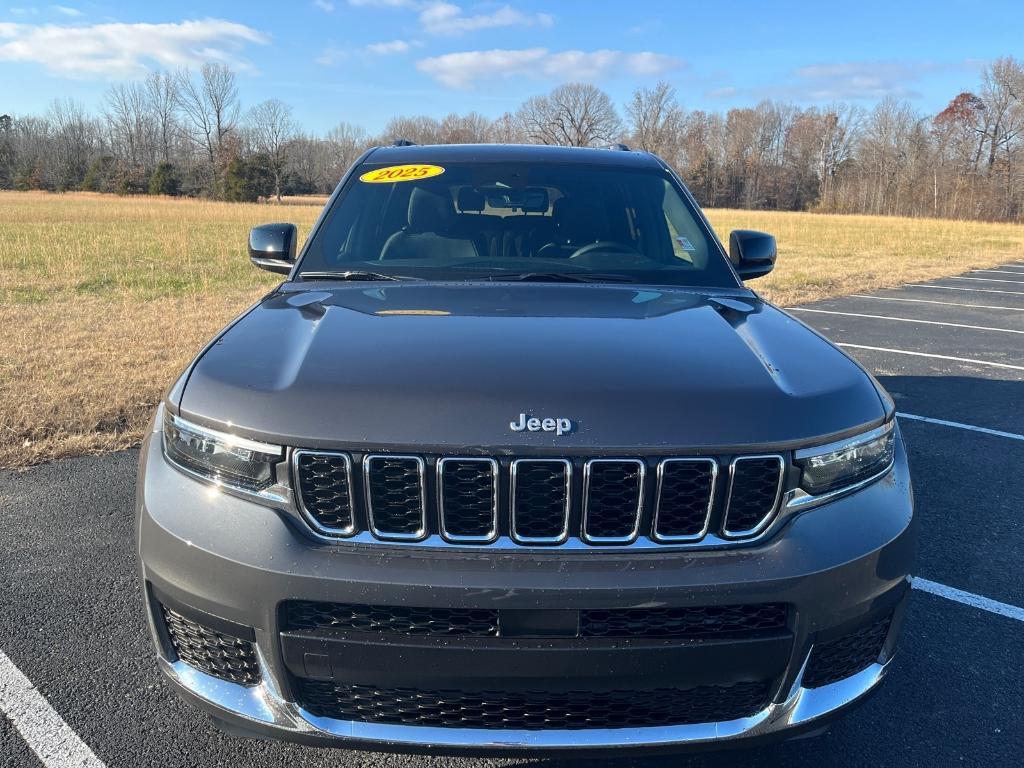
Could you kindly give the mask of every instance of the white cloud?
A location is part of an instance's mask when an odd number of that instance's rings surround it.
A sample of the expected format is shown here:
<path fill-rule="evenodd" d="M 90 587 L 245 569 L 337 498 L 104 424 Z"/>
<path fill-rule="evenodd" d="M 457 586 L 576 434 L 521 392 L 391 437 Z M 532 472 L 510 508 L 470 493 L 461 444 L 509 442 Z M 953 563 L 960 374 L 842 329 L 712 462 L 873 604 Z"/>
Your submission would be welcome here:
<path fill-rule="evenodd" d="M 416 7 L 423 4 L 415 0 L 348 0 L 349 5 L 357 7 Z"/>
<path fill-rule="evenodd" d="M 317 64 L 328 67 L 334 66 L 347 58 L 349 53 L 346 49 L 332 45 L 324 49 L 316 59 Z"/>
<path fill-rule="evenodd" d="M 81 11 L 75 8 L 61 5 L 53 5 L 49 8 L 60 14 L 71 17 L 79 17 L 83 15 Z"/>
<path fill-rule="evenodd" d="M 537 26 L 548 27 L 553 24 L 553 18 L 547 14 L 526 14 L 507 5 L 502 6 L 491 12 L 467 16 L 459 6 L 446 2 L 428 2 L 422 8 L 419 18 L 425 32 L 429 34 L 443 36 L 453 36 L 486 29 L 513 26 Z"/>
<path fill-rule="evenodd" d="M 264 34 L 246 25 L 219 19 L 204 19 L 170 23 L 113 23 L 77 26 L 14 24 L 0 25 L 0 61 L 39 63 L 53 73 L 75 78 L 121 78 L 142 76 L 147 70 L 147 63 L 163 67 L 195 66 L 208 61 L 224 62 L 241 69 L 249 68 L 247 62 L 236 55 L 248 44 L 266 44 L 270 39 Z"/>
<path fill-rule="evenodd" d="M 446 0 L 348 0 L 349 5 L 359 7 L 398 8 L 415 9 L 419 14 L 419 21 L 423 30 L 428 34 L 439 36 L 455 36 L 480 30 L 514 26 L 533 27 L 550 27 L 554 22 L 553 16 L 544 13 L 528 14 L 518 10 L 509 5 L 503 5 L 492 11 L 473 15 L 466 15 L 460 6 Z"/>
<path fill-rule="evenodd" d="M 330 13 L 334 11 L 335 7 L 334 3 L 327 0 L 313 0 L 312 5 L 317 8 L 327 13 Z"/>
<path fill-rule="evenodd" d="M 793 71 L 798 81 L 791 86 L 792 91 L 801 97 L 816 100 L 867 99 L 876 100 L 887 96 L 908 97 L 917 95 L 909 84 L 921 79 L 925 75 L 937 70 L 935 63 L 923 61 L 862 61 L 854 62 L 817 64 L 799 68 Z"/>
<path fill-rule="evenodd" d="M 34 7 L 13 7 L 8 10 L 12 15 L 21 16 L 38 14 L 38 9 Z"/>
<path fill-rule="evenodd" d="M 578 80 L 592 81 L 611 77 L 619 73 L 645 77 L 659 75 L 683 65 L 676 57 L 649 52 L 632 53 L 613 50 L 584 51 L 576 50 L 552 52 L 545 48 L 474 51 L 452 53 L 421 60 L 417 64 L 418 69 L 447 87 L 463 89 L 471 87 L 476 80 L 492 80 L 498 77 L 523 76 L 571 81 Z"/>
<path fill-rule="evenodd" d="M 387 55 L 407 52 L 412 46 L 407 42 L 403 40 L 394 40 L 392 41 L 375 43 L 367 45 L 365 49 L 368 53 L 379 55 Z"/>

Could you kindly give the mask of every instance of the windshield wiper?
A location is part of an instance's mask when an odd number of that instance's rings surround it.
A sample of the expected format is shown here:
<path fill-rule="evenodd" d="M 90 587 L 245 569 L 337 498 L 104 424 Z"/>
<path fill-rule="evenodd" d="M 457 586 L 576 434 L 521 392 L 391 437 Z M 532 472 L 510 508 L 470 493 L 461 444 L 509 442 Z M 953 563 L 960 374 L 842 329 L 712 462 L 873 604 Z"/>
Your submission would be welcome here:
<path fill-rule="evenodd" d="M 422 279 L 416 277 L 386 274 L 359 270 L 350 270 L 348 271 L 316 271 L 302 272 L 297 276 L 301 279 L 326 279 L 344 281 L 385 281 L 418 280 Z"/>
<path fill-rule="evenodd" d="M 637 281 L 628 275 L 595 273 L 581 271 L 579 272 L 533 272 L 514 274 L 504 274 L 492 275 L 487 279 L 498 282 L 505 281 L 519 282 L 586 283 L 606 282 L 629 283 Z"/>

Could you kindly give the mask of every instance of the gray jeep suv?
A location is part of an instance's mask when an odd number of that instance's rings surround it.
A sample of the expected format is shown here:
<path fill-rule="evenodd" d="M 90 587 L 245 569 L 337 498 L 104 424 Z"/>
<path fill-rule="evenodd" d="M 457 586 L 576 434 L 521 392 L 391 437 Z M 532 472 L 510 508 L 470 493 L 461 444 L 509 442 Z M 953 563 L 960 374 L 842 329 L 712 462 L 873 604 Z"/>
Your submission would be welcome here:
<path fill-rule="evenodd" d="M 646 152 L 523 146 L 394 146 L 367 151 L 341 182 L 296 258 L 296 227 L 269 224 L 250 233 L 251 261 L 288 278 L 217 335 L 165 394 L 142 450 L 137 497 L 137 532 L 146 610 L 160 666 L 174 688 L 231 732 L 343 747 L 471 753 L 703 748 L 812 733 L 877 687 L 893 659 L 917 541 L 911 486 L 893 403 L 876 381 L 842 351 L 743 285 L 773 268 L 776 242 L 762 232 L 734 231 L 726 254 L 689 192 L 664 162 Z"/>

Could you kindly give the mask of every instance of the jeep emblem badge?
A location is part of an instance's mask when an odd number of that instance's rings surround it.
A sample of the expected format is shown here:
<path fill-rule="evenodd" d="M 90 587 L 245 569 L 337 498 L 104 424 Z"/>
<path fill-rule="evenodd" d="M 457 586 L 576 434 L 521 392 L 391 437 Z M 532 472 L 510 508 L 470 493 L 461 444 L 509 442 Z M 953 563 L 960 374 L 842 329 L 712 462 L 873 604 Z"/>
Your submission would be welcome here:
<path fill-rule="evenodd" d="M 525 431 L 534 432 L 542 431 L 547 432 L 554 432 L 559 436 L 572 432 L 574 426 L 572 421 L 567 418 L 537 418 L 521 412 L 517 421 L 510 422 L 510 429 L 515 432 L 521 432 Z"/>

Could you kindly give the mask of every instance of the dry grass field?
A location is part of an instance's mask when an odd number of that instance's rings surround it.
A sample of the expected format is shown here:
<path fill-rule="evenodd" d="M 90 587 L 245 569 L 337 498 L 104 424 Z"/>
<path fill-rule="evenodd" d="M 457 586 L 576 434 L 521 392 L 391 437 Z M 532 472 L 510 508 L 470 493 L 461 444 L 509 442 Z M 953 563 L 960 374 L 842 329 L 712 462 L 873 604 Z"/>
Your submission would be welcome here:
<path fill-rule="evenodd" d="M 277 213 L 265 206 L 157 198 L 123 198 L 93 195 L 0 192 L 0 326 L 4 353 L 0 359 L 0 466 L 19 467 L 62 456 L 126 447 L 136 443 L 160 394 L 209 336 L 277 282 L 274 276 L 251 267 L 245 255 L 246 232 L 254 224 L 282 218 L 295 222 L 304 236 L 320 210 L 316 205 L 293 205 Z M 781 305 L 952 274 L 972 268 L 990 266 L 1024 254 L 1024 226 L 951 221 L 718 210 L 709 213 L 716 230 L 724 237 L 733 228 L 763 229 L 777 235 L 781 255 L 776 272 L 754 285 L 768 297 Z"/>

